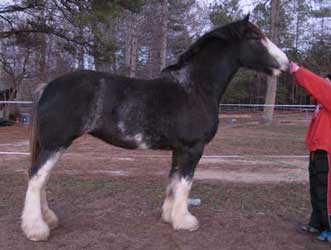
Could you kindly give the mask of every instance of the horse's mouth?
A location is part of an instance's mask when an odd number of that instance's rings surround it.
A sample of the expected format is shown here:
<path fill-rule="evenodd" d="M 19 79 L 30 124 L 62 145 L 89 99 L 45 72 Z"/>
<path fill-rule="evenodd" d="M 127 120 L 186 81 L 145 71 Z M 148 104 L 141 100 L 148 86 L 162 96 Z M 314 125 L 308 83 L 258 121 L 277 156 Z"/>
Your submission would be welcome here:
<path fill-rule="evenodd" d="M 268 68 L 268 69 L 266 73 L 271 76 L 276 76 L 276 77 L 281 75 L 282 73 L 286 72 L 286 70 L 282 68 L 278 67 L 272 67 Z"/>
<path fill-rule="evenodd" d="M 289 63 L 290 62 L 284 62 L 286 63 L 282 63 L 281 65 L 278 65 L 278 67 L 271 67 L 270 70 L 272 71 L 272 75 L 277 76 L 278 76 L 283 73 L 288 71 Z"/>
<path fill-rule="evenodd" d="M 282 71 L 279 69 L 272 69 L 272 76 L 278 76 L 282 74 Z"/>
<path fill-rule="evenodd" d="M 287 57 L 286 60 L 281 61 L 279 64 L 280 64 L 279 67 L 282 73 L 283 72 L 287 72 L 289 68 L 290 63 Z"/>
<path fill-rule="evenodd" d="M 289 62 L 288 62 L 284 64 L 283 64 L 280 69 L 282 72 L 287 72 L 289 68 Z"/>

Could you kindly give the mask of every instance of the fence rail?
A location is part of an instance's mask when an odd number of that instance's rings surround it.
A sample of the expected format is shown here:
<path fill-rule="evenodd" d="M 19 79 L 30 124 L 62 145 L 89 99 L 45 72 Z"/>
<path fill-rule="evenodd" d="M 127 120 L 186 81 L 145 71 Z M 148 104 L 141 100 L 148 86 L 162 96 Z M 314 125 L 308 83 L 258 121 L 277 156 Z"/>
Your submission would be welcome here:
<path fill-rule="evenodd" d="M 0 104 L 33 104 L 33 102 L 31 101 L 0 101 Z"/>
<path fill-rule="evenodd" d="M 304 105 L 286 104 L 221 104 L 218 106 L 223 107 L 256 107 L 254 108 L 259 107 L 266 107 L 285 108 L 294 108 L 311 109 L 315 108 L 315 105 Z M 31 101 L 0 101 L 0 104 L 32 104 L 35 102 Z"/>
<path fill-rule="evenodd" d="M 297 105 L 287 104 L 283 105 L 277 104 L 220 104 L 221 107 L 229 107 L 227 106 L 236 107 L 273 107 L 290 108 L 313 108 L 316 106 L 314 105 Z"/>
<path fill-rule="evenodd" d="M 246 122 L 259 121 L 263 120 L 263 109 L 266 107 L 274 107 L 275 111 L 273 115 L 274 119 L 282 120 L 286 120 L 290 118 L 296 117 L 298 120 L 309 121 L 311 116 L 312 111 L 315 109 L 315 105 L 308 105 L 286 104 L 224 104 L 220 104 L 220 119 L 226 122 L 234 123 L 241 122 Z M 19 110 L 21 114 L 26 115 L 31 114 L 33 101 L 0 101 L 0 105 L 3 104 L 17 104 Z"/>

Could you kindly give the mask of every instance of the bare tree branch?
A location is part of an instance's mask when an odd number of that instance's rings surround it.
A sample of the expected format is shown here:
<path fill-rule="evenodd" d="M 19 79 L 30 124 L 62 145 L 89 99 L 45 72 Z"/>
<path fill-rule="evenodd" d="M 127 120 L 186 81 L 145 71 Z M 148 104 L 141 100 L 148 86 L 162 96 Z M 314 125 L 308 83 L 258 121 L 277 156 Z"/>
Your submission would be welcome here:
<path fill-rule="evenodd" d="M 7 6 L 0 9 L 0 14 L 7 14 L 17 12 L 23 12 L 29 9 L 32 9 L 41 7 L 43 6 L 39 4 L 35 1 L 34 3 L 31 3 L 26 6 L 14 5 Z"/>

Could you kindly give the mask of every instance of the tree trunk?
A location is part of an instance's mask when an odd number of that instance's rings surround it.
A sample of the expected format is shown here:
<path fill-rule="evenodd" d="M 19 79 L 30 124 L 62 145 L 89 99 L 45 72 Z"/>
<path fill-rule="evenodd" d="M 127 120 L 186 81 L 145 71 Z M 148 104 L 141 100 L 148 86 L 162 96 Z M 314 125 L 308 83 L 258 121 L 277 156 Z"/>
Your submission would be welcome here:
<path fill-rule="evenodd" d="M 78 61 L 78 69 L 84 69 L 84 49 L 81 47 L 82 48 L 78 48 L 77 56 L 78 58 L 77 57 Z"/>
<path fill-rule="evenodd" d="M 148 59 L 149 74 L 149 78 L 154 78 L 159 76 L 161 70 L 165 67 L 166 63 L 167 43 L 167 38 L 168 16 L 168 0 L 162 0 L 162 2 L 152 2 L 151 7 L 152 12 L 150 18 L 149 16 L 152 35 L 151 40 Z"/>
<path fill-rule="evenodd" d="M 48 77 L 47 58 L 46 56 L 47 52 L 47 39 L 46 35 L 42 34 L 40 34 L 40 38 L 41 42 L 39 50 L 39 68 L 40 80 L 42 83 L 46 83 L 48 81 Z"/>
<path fill-rule="evenodd" d="M 125 55 L 125 60 L 126 72 L 129 77 L 130 74 L 131 61 L 132 43 L 133 23 L 134 22 L 133 17 L 128 15 L 127 26 L 126 40 Z"/>
<path fill-rule="evenodd" d="M 37 34 L 37 38 L 39 41 L 39 46 L 37 52 L 37 64 L 39 68 L 39 79 L 42 84 L 46 83 L 48 80 L 48 74 L 47 55 L 47 35 L 45 34 Z M 45 26 L 46 26 L 46 14 L 44 9 L 42 9 L 39 14 L 39 19 L 40 25 Z M 46 7 L 47 5 L 47 0 L 43 0 L 42 2 Z"/>
<path fill-rule="evenodd" d="M 79 46 L 76 51 L 76 53 L 78 64 L 78 69 L 82 69 L 86 68 L 84 66 L 85 63 L 84 62 L 84 48 L 81 46 Z M 83 37 L 83 28 L 81 28 L 80 27 L 79 32 L 80 37 Z"/>
<path fill-rule="evenodd" d="M 130 77 L 134 77 L 136 76 L 137 64 L 137 57 L 138 43 L 138 39 L 136 26 L 135 24 L 134 31 L 132 38 L 131 44 L 132 42 L 131 53 L 130 62 L 129 75 Z"/>
<path fill-rule="evenodd" d="M 272 105 L 270 106 L 265 106 L 264 110 L 263 119 L 264 122 L 269 124 L 272 123 L 274 111 L 274 106 L 276 98 L 277 86 L 278 79 L 276 77 L 268 76 L 267 79 L 267 90 L 265 102 L 266 105 Z M 271 5 L 271 12 L 272 10 L 271 19 L 271 38 L 273 42 L 277 45 L 279 44 L 279 38 L 278 40 L 279 30 L 279 20 L 280 4 L 280 0 L 272 0 Z"/>
<path fill-rule="evenodd" d="M 160 50 L 160 71 L 161 71 L 166 67 L 167 49 L 167 37 L 168 31 L 167 33 L 168 27 L 168 0 L 163 0 L 162 3 L 161 23 L 161 33 L 160 37 L 161 41 Z"/>
<path fill-rule="evenodd" d="M 135 14 L 130 14 L 131 16 L 128 21 L 128 28 L 126 42 L 126 51 L 125 60 L 127 71 L 127 75 L 131 77 L 136 77 L 137 63 L 138 39 L 138 30 L 143 17 Z"/>
<path fill-rule="evenodd" d="M 263 114 L 264 122 L 265 122 L 269 124 L 271 123 L 273 119 L 274 109 L 275 100 L 276 96 L 277 86 L 277 78 L 268 76 L 267 79 L 267 95 L 265 100 L 265 104 L 269 106 L 265 106 L 264 111 L 264 116 Z"/>

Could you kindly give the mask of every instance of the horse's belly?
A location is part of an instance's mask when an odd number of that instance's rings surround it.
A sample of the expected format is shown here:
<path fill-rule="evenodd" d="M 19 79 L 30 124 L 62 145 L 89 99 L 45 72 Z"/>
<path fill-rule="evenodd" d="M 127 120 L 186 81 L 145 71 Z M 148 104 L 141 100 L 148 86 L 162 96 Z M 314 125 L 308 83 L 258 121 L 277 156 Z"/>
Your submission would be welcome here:
<path fill-rule="evenodd" d="M 155 133 L 155 131 L 148 131 L 144 132 L 143 130 L 138 131 L 132 130 L 124 130 L 122 125 L 118 127 L 121 129 L 117 130 L 102 129 L 92 132 L 91 134 L 96 137 L 112 145 L 128 149 L 172 149 L 172 144 L 168 136 L 164 134 Z"/>

